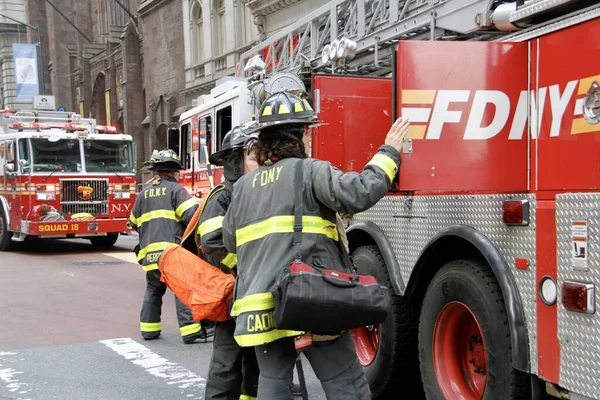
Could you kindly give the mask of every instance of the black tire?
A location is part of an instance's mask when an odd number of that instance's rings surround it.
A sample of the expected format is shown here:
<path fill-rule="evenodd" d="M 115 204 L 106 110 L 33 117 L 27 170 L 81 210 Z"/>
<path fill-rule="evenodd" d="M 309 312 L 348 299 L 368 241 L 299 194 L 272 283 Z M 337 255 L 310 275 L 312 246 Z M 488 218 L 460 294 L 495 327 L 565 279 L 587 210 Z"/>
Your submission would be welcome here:
<path fill-rule="evenodd" d="M 485 400 L 510 399 L 531 399 L 531 386 L 529 376 L 512 368 L 511 345 L 510 334 L 507 315 L 503 298 L 497 279 L 489 267 L 484 263 L 467 260 L 457 260 L 448 263 L 436 274 L 429 286 L 424 299 L 419 326 L 419 352 L 421 373 L 427 399 L 445 399 L 439 386 L 448 387 L 448 374 L 439 373 L 444 381 L 438 382 L 433 359 L 434 333 L 437 322 L 439 328 L 444 330 L 439 337 L 441 341 L 452 335 L 450 325 L 461 326 L 464 333 L 466 323 L 449 324 L 446 330 L 442 321 L 438 321 L 438 317 L 448 304 L 461 309 L 472 321 L 474 316 L 481 333 L 486 357 L 483 362 L 485 374 L 479 368 L 479 373 L 485 384 L 481 398 Z M 454 347 L 457 361 L 466 355 L 459 350 L 464 346 L 468 347 L 472 344 L 470 338 L 466 344 L 457 342 L 446 348 Z M 457 365 L 466 365 L 452 362 L 453 357 L 446 357 L 440 352 L 438 356 L 445 361 L 439 364 L 441 369 L 450 364 Z M 472 368 L 476 375 L 475 365 L 461 369 L 461 377 L 470 376 L 466 368 Z M 477 364 L 474 359 L 483 360 L 470 348 L 474 356 L 467 362 Z M 471 392 L 465 392 L 463 399 L 475 398 Z M 447 397 L 459 397 L 456 393 Z M 460 336 L 466 338 L 469 334 Z"/>
<path fill-rule="evenodd" d="M 12 243 L 12 234 L 9 230 L 8 224 L 4 212 L 4 208 L 0 204 L 0 251 L 6 251 L 10 250 Z"/>
<path fill-rule="evenodd" d="M 411 399 L 417 399 L 424 398 L 418 367 L 418 348 L 417 343 L 418 321 L 418 308 L 412 306 L 405 298 L 393 295 L 390 310 L 388 317 L 380 326 L 380 335 L 379 348 L 374 358 L 369 365 L 362 365 L 374 399 L 397 399 L 399 393 L 411 393 Z M 391 281 L 385 263 L 377 246 L 373 245 L 358 247 L 351 255 L 359 273 L 372 275 L 382 284 L 388 286 L 393 293 Z"/>
<path fill-rule="evenodd" d="M 90 241 L 93 246 L 101 248 L 107 248 L 111 247 L 117 242 L 119 235 L 118 233 L 110 233 L 105 236 L 101 236 L 95 237 L 90 238 Z"/>

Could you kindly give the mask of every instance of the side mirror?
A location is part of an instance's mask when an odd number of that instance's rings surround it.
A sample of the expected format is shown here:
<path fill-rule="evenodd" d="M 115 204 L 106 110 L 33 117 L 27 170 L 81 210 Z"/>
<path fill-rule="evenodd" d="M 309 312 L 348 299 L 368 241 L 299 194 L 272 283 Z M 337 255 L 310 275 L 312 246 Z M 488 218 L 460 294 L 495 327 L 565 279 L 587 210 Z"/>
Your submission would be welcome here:
<path fill-rule="evenodd" d="M 10 163 L 14 162 L 15 159 L 14 144 L 13 142 L 8 142 L 6 148 L 5 162 Z M 13 167 L 14 169 L 14 164 Z"/>

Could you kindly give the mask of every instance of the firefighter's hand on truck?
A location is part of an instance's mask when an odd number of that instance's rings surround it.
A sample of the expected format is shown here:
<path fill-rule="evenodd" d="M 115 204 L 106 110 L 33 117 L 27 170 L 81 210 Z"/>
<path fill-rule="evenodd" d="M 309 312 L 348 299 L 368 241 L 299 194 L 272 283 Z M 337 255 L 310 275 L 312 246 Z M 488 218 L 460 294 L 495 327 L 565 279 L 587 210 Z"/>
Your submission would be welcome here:
<path fill-rule="evenodd" d="M 409 120 L 407 119 L 398 118 L 394 123 L 390 129 L 385 139 L 385 144 L 393 147 L 400 153 L 402 149 L 403 140 L 404 140 L 408 132 L 409 128 Z"/>

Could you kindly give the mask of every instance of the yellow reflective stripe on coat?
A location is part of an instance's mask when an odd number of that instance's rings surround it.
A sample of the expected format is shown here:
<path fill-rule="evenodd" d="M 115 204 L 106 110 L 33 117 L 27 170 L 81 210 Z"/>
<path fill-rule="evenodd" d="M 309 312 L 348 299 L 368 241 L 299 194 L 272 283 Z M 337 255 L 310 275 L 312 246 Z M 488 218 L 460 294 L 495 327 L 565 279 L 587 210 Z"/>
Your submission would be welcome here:
<path fill-rule="evenodd" d="M 201 327 L 201 325 L 197 323 L 189 325 L 181 327 L 180 328 L 180 332 L 181 336 L 186 336 L 194 334 L 200 331 Z"/>
<path fill-rule="evenodd" d="M 257 400 L 257 398 L 249 395 L 242 395 L 244 394 L 240 395 L 239 400 Z"/>
<path fill-rule="evenodd" d="M 141 322 L 140 324 L 140 328 L 142 332 L 154 332 L 161 331 L 161 323 L 159 322 L 149 322 L 151 323 L 145 322 Z"/>
<path fill-rule="evenodd" d="M 221 263 L 231 269 L 232 268 L 236 266 L 237 262 L 237 255 L 234 253 L 229 253 L 222 259 Z"/>
<path fill-rule="evenodd" d="M 129 220 L 134 224 L 137 226 L 138 225 L 138 221 L 136 217 L 132 214 L 131 213 Z"/>
<path fill-rule="evenodd" d="M 397 166 L 395 161 L 391 158 L 384 154 L 378 153 L 369 161 L 367 165 L 375 165 L 381 168 L 388 176 L 392 182 L 397 172 Z"/>
<path fill-rule="evenodd" d="M 288 216 L 276 216 L 263 221 L 246 226 L 236 231 L 237 246 L 241 246 L 251 241 L 261 239 L 272 233 L 293 233 L 294 215 Z M 320 217 L 314 216 L 302 216 L 303 232 L 305 233 L 322 234 L 333 240 L 339 240 L 339 237 L 336 224 Z"/>
<path fill-rule="evenodd" d="M 148 212 L 141 215 L 136 221 L 136 225 L 140 226 L 144 223 L 154 219 L 162 218 L 167 219 L 171 219 L 179 222 L 181 219 L 176 215 L 174 211 L 170 210 L 153 210 L 155 211 Z"/>
<path fill-rule="evenodd" d="M 272 293 L 259 293 L 255 294 L 249 295 L 241 299 L 235 301 L 232 307 L 231 316 L 238 316 L 242 313 L 246 312 L 259 311 L 271 309 L 275 307 L 275 301 Z"/>
<path fill-rule="evenodd" d="M 217 216 L 219 217 L 214 217 L 207 220 L 200 224 L 197 229 L 197 234 L 200 236 L 210 233 L 218 229 L 222 228 L 222 224 L 225 216 Z"/>
<path fill-rule="evenodd" d="M 197 200 L 194 198 L 190 198 L 190 199 L 182 203 L 176 208 L 175 213 L 178 217 L 181 217 L 185 212 L 186 211 L 192 207 L 198 204 Z"/>
<path fill-rule="evenodd" d="M 155 242 L 157 243 L 152 243 L 145 247 L 139 251 L 137 259 L 138 261 L 143 260 L 147 253 L 150 252 L 158 251 L 163 250 L 169 247 L 173 247 L 178 245 L 176 243 L 168 242 Z"/>
<path fill-rule="evenodd" d="M 240 335 L 234 337 L 239 346 L 244 347 L 248 347 L 262 345 L 266 343 L 270 343 L 274 341 L 282 338 L 287 337 L 299 336 L 305 333 L 300 331 L 278 330 L 276 329 L 271 331 L 261 333 Z"/>
<path fill-rule="evenodd" d="M 151 263 L 153 264 L 144 265 L 143 264 L 142 269 L 147 272 L 150 271 L 154 270 L 159 269 L 157 263 Z"/>

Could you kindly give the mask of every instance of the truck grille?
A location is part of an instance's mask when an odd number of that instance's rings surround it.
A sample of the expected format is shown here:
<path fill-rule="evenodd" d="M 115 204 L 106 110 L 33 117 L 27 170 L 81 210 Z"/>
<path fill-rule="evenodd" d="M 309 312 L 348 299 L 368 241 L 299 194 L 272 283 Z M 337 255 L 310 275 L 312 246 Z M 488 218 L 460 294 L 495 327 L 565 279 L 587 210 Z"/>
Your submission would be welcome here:
<path fill-rule="evenodd" d="M 108 179 L 65 179 L 61 181 L 61 213 L 89 213 L 95 215 L 108 215 Z"/>

